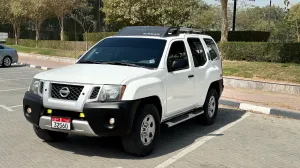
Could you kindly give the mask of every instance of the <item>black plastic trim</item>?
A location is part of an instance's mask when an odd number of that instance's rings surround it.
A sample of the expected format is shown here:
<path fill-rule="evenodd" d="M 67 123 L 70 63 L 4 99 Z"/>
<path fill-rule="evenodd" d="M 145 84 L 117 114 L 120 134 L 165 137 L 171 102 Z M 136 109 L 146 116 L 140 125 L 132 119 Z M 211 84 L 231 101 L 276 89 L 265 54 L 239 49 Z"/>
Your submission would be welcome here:
<path fill-rule="evenodd" d="M 133 125 L 134 119 L 138 106 L 140 102 L 139 100 L 135 100 L 133 101 L 110 102 L 108 103 L 96 102 L 86 103 L 84 107 L 83 111 L 85 115 L 85 119 L 88 121 L 90 126 L 97 135 L 102 136 L 121 136 L 130 133 L 131 129 Z M 110 126 L 109 121 L 110 117 L 115 119 L 115 124 Z"/>

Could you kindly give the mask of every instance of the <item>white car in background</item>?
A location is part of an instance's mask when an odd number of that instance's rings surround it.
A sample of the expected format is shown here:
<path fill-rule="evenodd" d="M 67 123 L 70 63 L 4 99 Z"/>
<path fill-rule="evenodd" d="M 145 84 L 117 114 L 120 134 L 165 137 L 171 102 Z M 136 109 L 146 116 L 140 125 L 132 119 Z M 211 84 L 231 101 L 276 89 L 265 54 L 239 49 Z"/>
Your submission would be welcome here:
<path fill-rule="evenodd" d="M 6 67 L 10 67 L 12 65 L 10 64 L 17 63 L 18 61 L 18 55 L 16 49 L 10 48 L 1 44 L 0 45 L 0 66 Z"/>

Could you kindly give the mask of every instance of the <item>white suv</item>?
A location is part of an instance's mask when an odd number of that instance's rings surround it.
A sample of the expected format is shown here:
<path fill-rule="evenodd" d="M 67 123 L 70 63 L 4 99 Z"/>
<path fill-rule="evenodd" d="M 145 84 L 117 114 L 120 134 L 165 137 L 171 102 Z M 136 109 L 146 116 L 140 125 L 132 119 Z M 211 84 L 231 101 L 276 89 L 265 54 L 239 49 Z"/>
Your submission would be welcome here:
<path fill-rule="evenodd" d="M 144 156 L 150 153 L 154 148 L 159 136 L 161 124 L 171 127 L 196 116 L 202 124 L 212 124 L 217 116 L 219 99 L 223 90 L 222 65 L 217 45 L 210 36 L 202 35 L 192 29 L 184 28 L 154 27 L 140 27 L 126 27 L 114 36 L 103 39 L 78 59 L 75 65 L 54 69 L 37 74 L 23 100 L 25 118 L 34 125 L 34 130 L 38 137 L 46 141 L 56 141 L 63 140 L 68 134 L 73 133 L 89 136 L 121 136 L 125 151 L 133 155 Z"/>

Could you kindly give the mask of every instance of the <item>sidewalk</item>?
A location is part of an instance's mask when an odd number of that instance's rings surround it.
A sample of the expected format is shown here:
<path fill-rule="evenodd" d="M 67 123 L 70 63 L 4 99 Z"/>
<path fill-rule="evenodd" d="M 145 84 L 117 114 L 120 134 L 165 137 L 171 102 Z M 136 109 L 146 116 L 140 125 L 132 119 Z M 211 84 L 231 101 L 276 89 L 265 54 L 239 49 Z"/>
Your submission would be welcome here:
<path fill-rule="evenodd" d="M 280 93 L 268 92 L 256 90 L 248 89 L 234 88 L 229 86 L 225 86 L 225 88 L 222 97 L 223 100 L 228 100 L 240 102 L 249 103 L 256 105 L 270 107 L 281 109 L 286 109 L 300 111 L 300 97 L 295 95 L 286 94 Z"/>
<path fill-rule="evenodd" d="M 221 98 L 223 100 L 227 100 L 239 102 L 250 103 L 256 105 L 269 107 L 281 109 L 286 109 L 296 111 L 300 113 L 300 98 L 299 96 L 281 93 L 268 92 L 256 90 L 249 89 L 245 89 L 237 88 L 229 86 L 225 86 L 225 88 Z M 19 62 L 34 65 L 46 67 L 51 68 L 56 68 L 64 66 L 71 65 L 71 63 L 62 62 L 58 62 L 51 60 L 42 60 L 32 57 L 24 57 L 20 56 L 19 58 Z"/>
<path fill-rule="evenodd" d="M 35 57 L 22 56 L 22 52 L 20 55 L 19 53 L 19 62 L 22 63 L 23 63 L 39 66 L 52 68 L 56 68 L 64 66 L 71 65 L 71 63 L 65 62 L 61 62 L 50 60 L 45 60 L 39 59 Z M 73 59 L 69 59 L 70 61 Z M 64 58 L 67 59 L 69 58 Z"/>

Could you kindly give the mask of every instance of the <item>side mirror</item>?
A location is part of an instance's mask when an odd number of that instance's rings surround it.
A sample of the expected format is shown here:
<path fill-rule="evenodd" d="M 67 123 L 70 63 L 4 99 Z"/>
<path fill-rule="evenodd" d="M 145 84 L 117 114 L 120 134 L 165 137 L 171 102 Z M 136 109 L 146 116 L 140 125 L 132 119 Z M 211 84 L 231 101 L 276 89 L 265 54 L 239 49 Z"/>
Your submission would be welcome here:
<path fill-rule="evenodd" d="M 173 61 L 170 68 L 169 67 L 169 72 L 170 72 L 183 69 L 187 67 L 188 65 L 188 64 L 187 60 L 183 59 L 177 59 Z"/>

